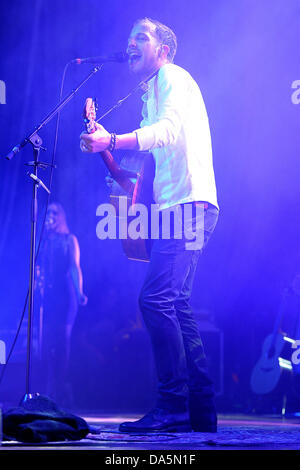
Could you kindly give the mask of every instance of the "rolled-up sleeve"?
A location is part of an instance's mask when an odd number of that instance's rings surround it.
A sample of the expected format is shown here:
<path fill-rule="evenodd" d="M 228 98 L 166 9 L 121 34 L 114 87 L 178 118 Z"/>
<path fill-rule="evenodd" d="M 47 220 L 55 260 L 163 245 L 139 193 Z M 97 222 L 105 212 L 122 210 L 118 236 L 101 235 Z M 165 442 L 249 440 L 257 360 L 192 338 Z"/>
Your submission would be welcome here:
<path fill-rule="evenodd" d="M 176 142 L 185 118 L 187 102 L 186 97 L 187 86 L 181 73 L 175 72 L 167 67 L 163 67 L 158 74 L 157 81 L 154 85 L 156 110 L 157 110 L 155 121 L 140 128 L 135 130 L 138 142 L 139 150 L 143 151 L 166 146 L 171 145 Z"/>

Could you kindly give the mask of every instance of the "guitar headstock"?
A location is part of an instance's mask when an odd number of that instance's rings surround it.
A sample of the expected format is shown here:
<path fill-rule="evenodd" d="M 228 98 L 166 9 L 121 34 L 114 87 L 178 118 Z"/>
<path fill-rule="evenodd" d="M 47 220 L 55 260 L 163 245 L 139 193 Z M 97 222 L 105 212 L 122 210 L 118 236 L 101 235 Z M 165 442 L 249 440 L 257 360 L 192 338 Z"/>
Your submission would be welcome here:
<path fill-rule="evenodd" d="M 83 112 L 83 116 L 86 130 L 87 133 L 92 133 L 96 131 L 95 120 L 96 122 L 96 114 L 97 106 L 96 99 L 88 98 L 87 97 L 85 104 Z"/>

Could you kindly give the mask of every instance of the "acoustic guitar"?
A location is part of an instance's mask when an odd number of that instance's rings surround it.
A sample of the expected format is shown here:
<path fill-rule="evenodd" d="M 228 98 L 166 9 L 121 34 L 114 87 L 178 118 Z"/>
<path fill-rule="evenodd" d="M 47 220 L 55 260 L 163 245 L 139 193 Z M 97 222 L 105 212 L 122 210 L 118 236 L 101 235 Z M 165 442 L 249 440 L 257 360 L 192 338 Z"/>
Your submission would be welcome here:
<path fill-rule="evenodd" d="M 150 208 L 153 201 L 153 182 L 155 169 L 152 155 L 147 152 L 133 152 L 123 157 L 120 164 L 117 163 L 111 153 L 107 150 L 100 152 L 100 155 L 114 182 L 111 189 L 110 202 L 115 206 L 117 218 L 122 215 L 119 214 L 120 200 L 122 197 L 122 208 L 126 204 L 127 208 L 138 203 L 147 206 L 149 218 L 147 227 L 150 227 L 150 216 L 151 212 Z M 123 250 L 128 258 L 140 261 L 149 261 L 150 257 L 152 243 L 150 238 L 142 236 L 137 239 L 133 239 L 128 236 L 122 239 Z M 95 101 L 91 98 L 87 98 L 85 104 L 83 114 L 86 132 L 91 133 L 96 132 L 96 108 Z M 127 217 L 127 227 L 132 219 L 131 218 Z M 140 233 L 142 234 L 146 232 L 141 228 Z"/>
<path fill-rule="evenodd" d="M 286 338 L 284 334 L 280 332 L 280 326 L 283 315 L 285 304 L 285 300 L 288 294 L 288 289 L 285 289 L 283 293 L 274 327 L 273 332 L 266 337 L 263 343 L 261 355 L 254 367 L 251 376 L 250 383 L 252 391 L 257 394 L 266 394 L 272 392 L 278 384 L 283 369 L 285 369 L 289 361 L 284 360 L 280 356 L 286 343 Z"/>

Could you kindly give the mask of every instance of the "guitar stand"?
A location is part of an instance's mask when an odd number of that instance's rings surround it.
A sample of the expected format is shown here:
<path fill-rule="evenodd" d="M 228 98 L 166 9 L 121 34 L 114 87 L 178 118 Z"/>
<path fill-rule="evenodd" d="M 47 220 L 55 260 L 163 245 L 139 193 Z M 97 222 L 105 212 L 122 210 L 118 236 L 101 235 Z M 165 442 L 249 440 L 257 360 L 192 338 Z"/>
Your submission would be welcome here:
<path fill-rule="evenodd" d="M 42 121 L 29 136 L 23 139 L 21 143 L 17 145 L 7 154 L 5 158 L 10 160 L 24 147 L 29 143 L 33 146 L 33 161 L 26 164 L 33 167 L 33 172 L 28 174 L 33 181 L 33 185 L 31 207 L 31 218 L 30 223 L 31 227 L 30 242 L 30 261 L 29 284 L 28 311 L 27 345 L 26 366 L 26 383 L 25 394 L 20 403 L 24 403 L 34 398 L 40 394 L 38 392 L 32 393 L 31 388 L 31 359 L 32 337 L 32 330 L 34 303 L 35 269 L 36 253 L 36 231 L 38 215 L 38 207 L 37 190 L 40 185 L 50 194 L 50 190 L 46 186 L 38 177 L 38 168 L 43 167 L 52 166 L 46 163 L 39 162 L 39 158 L 40 150 L 46 150 L 42 145 L 42 140 L 37 133 L 56 115 L 60 112 L 63 108 L 74 96 L 83 85 L 96 73 L 101 70 L 104 64 L 99 64 L 80 82 L 78 86 L 67 95 Z"/>

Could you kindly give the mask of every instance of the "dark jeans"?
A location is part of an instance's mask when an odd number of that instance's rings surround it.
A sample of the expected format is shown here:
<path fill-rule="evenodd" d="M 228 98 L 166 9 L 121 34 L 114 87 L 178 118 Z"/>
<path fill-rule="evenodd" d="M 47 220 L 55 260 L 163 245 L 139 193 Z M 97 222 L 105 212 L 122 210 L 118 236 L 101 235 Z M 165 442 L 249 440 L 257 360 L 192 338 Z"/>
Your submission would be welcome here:
<path fill-rule="evenodd" d="M 203 238 L 202 249 L 186 249 L 186 238 L 157 239 L 153 243 L 151 257 L 146 278 L 139 299 L 141 311 L 152 342 L 154 356 L 158 377 L 158 397 L 157 406 L 176 411 L 186 410 L 191 396 L 197 396 L 197 401 L 210 401 L 214 395 L 212 382 L 207 374 L 206 359 L 197 323 L 194 318 L 190 305 L 190 300 L 194 278 L 198 260 L 215 227 L 218 217 L 218 209 L 209 204 L 204 211 L 203 224 L 196 229 L 203 231 Z"/>

